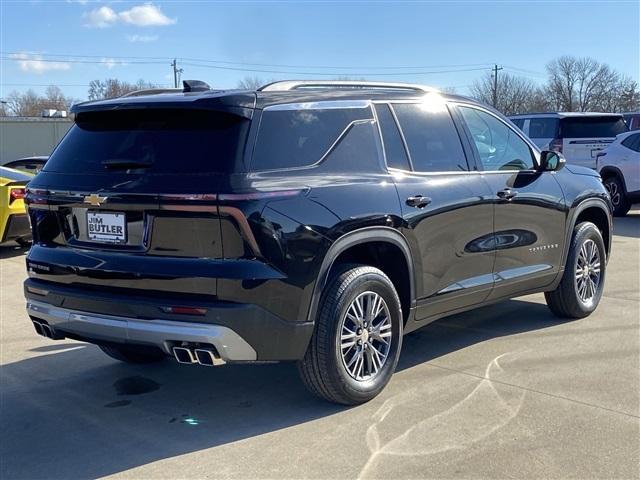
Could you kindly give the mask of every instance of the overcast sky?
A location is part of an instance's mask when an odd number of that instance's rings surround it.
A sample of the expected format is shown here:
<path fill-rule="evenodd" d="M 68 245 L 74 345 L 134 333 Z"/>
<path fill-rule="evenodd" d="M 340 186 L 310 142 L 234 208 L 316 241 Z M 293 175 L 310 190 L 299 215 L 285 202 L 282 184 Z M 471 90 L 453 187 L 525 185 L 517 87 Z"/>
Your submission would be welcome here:
<path fill-rule="evenodd" d="M 417 82 L 442 87 L 456 87 L 459 93 L 466 93 L 470 84 L 497 63 L 508 71 L 542 82 L 547 61 L 560 55 L 591 56 L 638 80 L 640 76 L 640 1 L 515 2 L 247 2 L 179 1 L 161 2 L 21 1 L 1 0 L 0 5 L 1 32 L 0 97 L 14 90 L 44 90 L 48 84 L 61 85 L 66 94 L 79 99 L 85 98 L 90 80 L 114 77 L 135 82 L 139 78 L 167 86 L 173 81 L 170 59 L 177 56 L 184 78 L 201 79 L 216 87 L 235 87 L 244 76 L 258 76 L 266 80 L 288 78 L 328 78 L 345 75 L 381 80 Z"/>

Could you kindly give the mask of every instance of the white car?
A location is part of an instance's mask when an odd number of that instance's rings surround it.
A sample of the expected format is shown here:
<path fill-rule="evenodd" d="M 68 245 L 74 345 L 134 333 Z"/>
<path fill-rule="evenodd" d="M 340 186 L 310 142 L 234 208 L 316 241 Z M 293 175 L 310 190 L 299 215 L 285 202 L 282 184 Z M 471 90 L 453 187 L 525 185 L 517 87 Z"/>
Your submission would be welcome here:
<path fill-rule="evenodd" d="M 552 150 L 561 152 L 569 163 L 596 169 L 596 154 L 612 143 L 616 136 L 629 130 L 621 114 L 586 112 L 553 112 L 551 113 L 536 113 L 511 116 L 510 120 L 517 126 L 542 150 Z"/>
<path fill-rule="evenodd" d="M 603 183 L 609 192 L 614 208 L 614 215 L 623 216 L 629 211 L 631 204 L 640 201 L 640 131 L 632 131 L 617 136 L 614 142 L 605 149 L 597 154 L 597 170 L 603 179 Z"/>

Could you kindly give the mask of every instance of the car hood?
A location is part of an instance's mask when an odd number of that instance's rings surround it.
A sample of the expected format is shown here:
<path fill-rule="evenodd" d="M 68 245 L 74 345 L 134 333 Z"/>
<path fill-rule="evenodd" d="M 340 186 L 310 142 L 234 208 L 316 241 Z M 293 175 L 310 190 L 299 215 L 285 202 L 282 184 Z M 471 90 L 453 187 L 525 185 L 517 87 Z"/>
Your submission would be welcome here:
<path fill-rule="evenodd" d="M 590 168 L 576 165 L 566 164 L 564 168 L 565 168 L 569 171 L 574 174 L 589 176 L 594 177 L 600 177 L 598 172 Z"/>

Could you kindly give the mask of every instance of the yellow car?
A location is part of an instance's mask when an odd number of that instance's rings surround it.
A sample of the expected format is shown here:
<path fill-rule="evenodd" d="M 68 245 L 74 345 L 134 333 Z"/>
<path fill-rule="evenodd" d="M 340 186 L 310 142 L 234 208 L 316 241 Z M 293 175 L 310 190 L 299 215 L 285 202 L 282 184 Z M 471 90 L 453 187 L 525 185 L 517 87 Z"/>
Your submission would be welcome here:
<path fill-rule="evenodd" d="M 22 245 L 26 245 L 31 237 L 31 230 L 25 207 L 24 198 L 27 183 L 33 178 L 33 175 L 13 169 L 4 167 L 0 167 L 0 244 L 12 241 L 16 241 Z"/>

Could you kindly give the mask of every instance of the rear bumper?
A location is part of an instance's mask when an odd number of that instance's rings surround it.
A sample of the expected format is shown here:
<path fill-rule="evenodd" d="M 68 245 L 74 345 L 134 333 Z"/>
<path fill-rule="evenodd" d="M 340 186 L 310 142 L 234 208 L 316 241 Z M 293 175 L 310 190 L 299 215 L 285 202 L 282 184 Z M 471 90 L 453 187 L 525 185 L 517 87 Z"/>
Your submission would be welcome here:
<path fill-rule="evenodd" d="M 226 302 L 198 302 L 165 296 L 154 298 L 129 296 L 70 287 L 27 278 L 24 291 L 27 302 L 27 310 L 32 320 L 43 321 L 55 332 L 54 337 L 69 337 L 96 343 L 106 342 L 156 346 L 170 356 L 172 348 L 181 342 L 199 343 L 213 345 L 225 362 L 238 362 L 296 360 L 303 357 L 313 330 L 313 322 L 287 322 L 255 305 Z M 167 314 L 160 307 L 166 305 L 188 305 L 206 309 L 206 316 Z"/>
<path fill-rule="evenodd" d="M 257 360 L 257 353 L 245 340 L 232 330 L 222 326 L 154 319 L 146 320 L 90 313 L 56 307 L 42 302 L 27 301 L 27 311 L 31 318 L 46 322 L 55 337 L 62 337 L 66 335 L 104 342 L 115 343 L 125 343 L 154 346 L 160 349 L 168 355 L 172 355 L 172 348 L 179 345 L 183 342 L 213 345 L 224 362 L 240 362 Z"/>
<path fill-rule="evenodd" d="M 17 239 L 18 238 L 31 237 L 31 230 L 27 214 L 13 214 L 8 216 L 6 225 L 0 237 L 0 242 L 2 243 Z"/>

